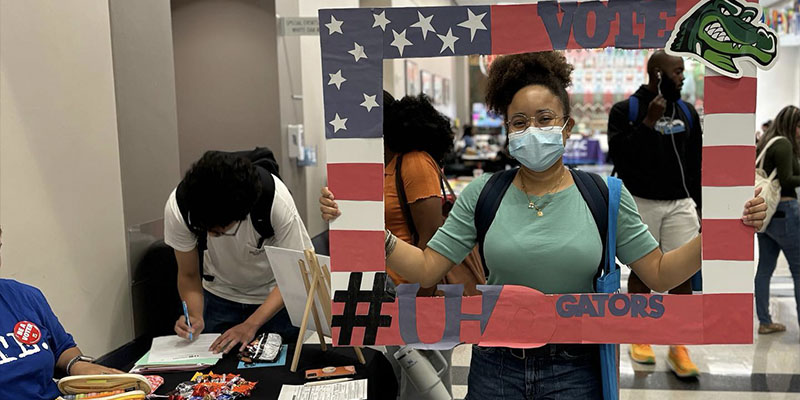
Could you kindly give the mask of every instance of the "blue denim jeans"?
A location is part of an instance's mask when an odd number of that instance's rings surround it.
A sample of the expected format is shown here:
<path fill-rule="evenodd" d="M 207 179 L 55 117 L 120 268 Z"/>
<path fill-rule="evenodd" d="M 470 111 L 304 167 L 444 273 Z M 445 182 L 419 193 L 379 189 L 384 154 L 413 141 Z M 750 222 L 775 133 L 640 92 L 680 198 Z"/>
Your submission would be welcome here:
<path fill-rule="evenodd" d="M 759 252 L 759 260 L 755 280 L 755 299 L 757 316 L 761 324 L 773 323 L 769 311 L 770 287 L 770 281 L 776 266 L 778 255 L 782 250 L 788 262 L 794 285 L 794 294 L 796 302 L 796 306 L 800 306 L 800 209 L 797 200 L 787 200 L 779 203 L 776 209 L 776 213 L 771 220 L 765 232 L 758 234 Z"/>
<path fill-rule="evenodd" d="M 468 379 L 468 392 L 465 400 L 495 400 L 546 399 L 552 400 L 563 399 L 602 399 L 602 385 L 598 345 L 550 344 L 540 348 L 524 350 L 524 357 L 521 349 L 500 348 L 472 346 L 472 357 Z"/>
<path fill-rule="evenodd" d="M 204 332 L 211 333 L 223 333 L 227 330 L 245 321 L 260 305 L 246 304 L 239 303 L 224 299 L 209 292 L 204 289 L 204 321 L 205 325 Z M 284 343 L 295 343 L 299 333 L 299 328 L 292 325 L 286 308 L 282 308 L 268 321 L 259 329 L 258 333 L 277 333 L 281 335 Z"/>

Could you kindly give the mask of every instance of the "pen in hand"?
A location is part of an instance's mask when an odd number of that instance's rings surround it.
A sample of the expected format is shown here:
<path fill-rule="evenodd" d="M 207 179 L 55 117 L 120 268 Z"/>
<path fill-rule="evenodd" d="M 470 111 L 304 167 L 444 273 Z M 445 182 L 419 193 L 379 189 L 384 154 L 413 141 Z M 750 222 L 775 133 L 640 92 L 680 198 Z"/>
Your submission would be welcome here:
<path fill-rule="evenodd" d="M 190 330 L 192 328 L 189 316 L 187 305 L 185 301 L 182 301 L 183 310 L 187 326 Z M 192 341 L 193 339 L 193 335 L 190 331 L 189 334 L 189 340 Z"/>

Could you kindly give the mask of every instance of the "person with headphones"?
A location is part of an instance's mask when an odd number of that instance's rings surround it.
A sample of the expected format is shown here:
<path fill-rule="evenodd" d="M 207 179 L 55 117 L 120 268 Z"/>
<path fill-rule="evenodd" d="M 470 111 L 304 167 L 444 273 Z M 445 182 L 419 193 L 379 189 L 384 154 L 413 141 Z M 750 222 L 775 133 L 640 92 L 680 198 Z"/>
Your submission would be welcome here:
<path fill-rule="evenodd" d="M 692 106 L 680 99 L 684 80 L 684 60 L 680 57 L 671 56 L 659 49 L 648 60 L 647 68 L 649 80 L 628 99 L 615 104 L 610 111 L 608 123 L 609 157 L 618 175 L 632 195 L 643 221 L 663 252 L 668 252 L 685 244 L 699 234 L 700 225 L 701 183 L 702 131 L 698 114 Z M 698 368 L 692 361 L 685 346 L 670 346 L 668 364 L 678 377 L 693 377 L 699 374 Z M 649 344 L 631 344 L 630 357 L 639 364 L 655 364 L 655 354 Z M 635 272 L 631 272 L 628 282 L 628 293 L 650 293 L 650 289 Z M 692 294 L 695 276 L 669 291 L 670 294 Z"/>

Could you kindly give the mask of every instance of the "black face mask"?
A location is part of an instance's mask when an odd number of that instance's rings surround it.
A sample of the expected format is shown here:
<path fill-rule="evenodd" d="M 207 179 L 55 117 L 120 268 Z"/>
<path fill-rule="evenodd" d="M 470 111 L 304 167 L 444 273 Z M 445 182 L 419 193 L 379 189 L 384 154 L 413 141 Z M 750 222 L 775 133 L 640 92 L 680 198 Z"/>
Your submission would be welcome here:
<path fill-rule="evenodd" d="M 659 73 L 659 92 L 667 101 L 674 102 L 680 99 L 681 95 L 680 91 L 677 86 L 673 80 L 669 78 L 665 78 Z"/>

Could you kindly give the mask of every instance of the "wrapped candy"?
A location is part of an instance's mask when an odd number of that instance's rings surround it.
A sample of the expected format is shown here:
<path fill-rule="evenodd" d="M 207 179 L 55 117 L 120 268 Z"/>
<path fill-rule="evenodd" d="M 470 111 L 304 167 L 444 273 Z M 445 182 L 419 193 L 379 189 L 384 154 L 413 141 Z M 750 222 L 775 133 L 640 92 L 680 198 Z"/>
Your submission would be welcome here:
<path fill-rule="evenodd" d="M 184 382 L 178 385 L 173 391 L 169 393 L 169 400 L 237 400 L 249 397 L 257 382 L 250 382 L 242 378 L 238 375 L 230 374 L 215 374 L 211 372 L 207 374 L 203 374 L 198 372 L 192 377 L 191 381 Z"/>

